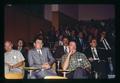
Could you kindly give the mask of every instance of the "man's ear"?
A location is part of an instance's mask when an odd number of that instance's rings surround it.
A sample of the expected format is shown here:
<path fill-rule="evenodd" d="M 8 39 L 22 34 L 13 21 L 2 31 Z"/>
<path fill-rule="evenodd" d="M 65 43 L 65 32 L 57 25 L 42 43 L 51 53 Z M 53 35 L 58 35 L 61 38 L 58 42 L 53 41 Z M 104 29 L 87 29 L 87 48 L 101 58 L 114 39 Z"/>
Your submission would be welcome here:
<path fill-rule="evenodd" d="M 13 44 L 11 44 L 11 47 L 13 47 Z"/>
<path fill-rule="evenodd" d="M 42 47 L 44 44 L 45 43 L 42 43 Z"/>
<path fill-rule="evenodd" d="M 92 43 L 89 44 L 92 45 Z"/>
<path fill-rule="evenodd" d="M 32 44 L 35 46 L 35 43 Z"/>

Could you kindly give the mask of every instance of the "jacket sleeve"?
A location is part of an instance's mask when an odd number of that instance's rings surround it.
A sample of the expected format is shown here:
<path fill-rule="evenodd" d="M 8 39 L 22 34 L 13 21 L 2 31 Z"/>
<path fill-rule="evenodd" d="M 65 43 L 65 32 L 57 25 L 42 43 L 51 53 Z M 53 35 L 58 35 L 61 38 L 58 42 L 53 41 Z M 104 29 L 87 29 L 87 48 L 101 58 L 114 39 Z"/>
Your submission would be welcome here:
<path fill-rule="evenodd" d="M 48 62 L 51 66 L 55 61 L 55 60 L 52 55 L 52 54 L 48 48 L 46 48 L 47 52 L 47 56 L 49 60 Z"/>

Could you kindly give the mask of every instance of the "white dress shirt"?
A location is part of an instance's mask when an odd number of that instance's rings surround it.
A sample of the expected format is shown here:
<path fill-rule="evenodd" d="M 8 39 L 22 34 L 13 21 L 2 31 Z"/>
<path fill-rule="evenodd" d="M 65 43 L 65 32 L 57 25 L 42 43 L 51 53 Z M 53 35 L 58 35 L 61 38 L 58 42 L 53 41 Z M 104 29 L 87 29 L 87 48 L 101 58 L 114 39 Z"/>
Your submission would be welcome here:
<path fill-rule="evenodd" d="M 92 55 L 93 55 L 93 58 L 94 60 L 100 60 L 96 48 L 93 48 L 91 47 Z M 94 49 L 94 53 L 93 53 L 93 49 Z M 94 54 L 94 53 L 96 53 Z M 96 57 L 95 56 L 96 56 Z"/>
<path fill-rule="evenodd" d="M 64 51 L 68 51 L 66 52 L 69 53 L 69 49 L 68 46 L 64 46 Z"/>
<path fill-rule="evenodd" d="M 42 55 L 42 53 L 41 49 L 37 49 L 37 52 Z"/>

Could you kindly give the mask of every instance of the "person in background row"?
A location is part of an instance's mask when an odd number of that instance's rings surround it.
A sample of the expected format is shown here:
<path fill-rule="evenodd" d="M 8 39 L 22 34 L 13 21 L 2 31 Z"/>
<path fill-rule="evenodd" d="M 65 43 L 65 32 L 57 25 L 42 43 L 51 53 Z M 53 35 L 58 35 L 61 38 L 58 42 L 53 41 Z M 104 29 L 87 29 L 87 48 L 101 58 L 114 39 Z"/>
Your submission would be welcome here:
<path fill-rule="evenodd" d="M 55 76 L 56 74 L 56 72 L 53 72 L 51 66 L 52 68 L 52 66 L 55 61 L 55 59 L 53 58 L 51 53 L 49 49 L 44 47 L 43 46 L 43 39 L 41 38 L 35 38 L 34 43 L 34 48 L 30 50 L 29 49 L 28 56 L 28 62 L 30 67 L 34 67 L 39 68 L 39 70 L 33 71 L 32 74 L 31 79 L 37 79 L 35 78 L 40 79 L 41 79 L 45 77 L 46 76 Z"/>
<path fill-rule="evenodd" d="M 62 42 L 63 36 L 64 35 L 59 35 L 59 37 L 57 41 L 56 40 L 54 47 L 54 49 L 55 51 L 57 47 L 62 46 L 63 46 L 63 40 Z"/>
<path fill-rule="evenodd" d="M 77 31 L 73 30 L 71 32 L 70 38 L 69 36 L 70 40 L 71 41 L 76 41 L 76 32 Z"/>
<path fill-rule="evenodd" d="M 100 35 L 100 38 L 99 45 L 107 50 L 111 50 L 111 45 L 107 42 L 109 41 L 110 42 L 110 40 L 108 40 L 107 36 L 106 37 L 106 32 L 104 31 L 102 31 Z"/>
<path fill-rule="evenodd" d="M 69 52 L 69 46 L 68 48 L 69 41 L 68 37 L 64 36 L 62 39 L 63 45 L 62 46 L 58 46 L 55 51 L 54 56 L 55 60 L 56 58 L 57 67 L 56 65 L 57 69 L 62 69 L 61 66 L 61 61 L 62 55 L 63 55 Z M 57 73 L 60 74 L 60 72 Z"/>
<path fill-rule="evenodd" d="M 27 58 L 28 60 L 27 55 L 27 49 L 25 47 L 25 43 L 23 39 L 19 39 L 17 42 L 17 50 L 21 52 L 25 59 L 26 66 L 28 66 L 28 63 Z"/>
<path fill-rule="evenodd" d="M 91 69 L 91 65 L 86 56 L 84 56 L 86 55 L 80 52 L 77 52 L 76 43 L 73 41 L 72 40 L 69 44 L 69 53 L 63 55 L 62 58 L 62 68 L 63 70 L 67 70 L 71 71 L 67 74 L 67 78 L 74 79 L 88 79 L 89 77 L 89 76 Z"/>
<path fill-rule="evenodd" d="M 69 45 L 69 39 L 68 38 L 64 36 L 62 40 L 63 44 L 62 46 L 57 47 L 57 49 L 56 49 L 54 54 L 54 58 L 61 58 L 63 54 L 65 54 L 69 52 L 68 43 Z"/>
<path fill-rule="evenodd" d="M 23 39 L 19 39 L 17 42 L 17 50 L 21 52 L 25 59 L 25 66 L 28 67 L 28 57 L 27 54 L 28 56 L 28 51 L 26 47 L 25 48 L 25 43 Z M 27 78 L 27 71 L 25 71 L 24 79 L 25 78 Z"/>
<path fill-rule="evenodd" d="M 25 60 L 21 52 L 16 50 L 13 50 L 12 46 L 13 48 L 13 45 L 11 41 L 5 41 L 5 44 L 4 44 L 6 52 L 5 53 L 4 55 L 5 59 L 4 57 L 5 69 L 5 74 L 10 73 L 16 73 L 14 72 L 19 73 L 23 73 L 22 69 L 19 68 L 24 65 L 24 60 Z"/>
<path fill-rule="evenodd" d="M 84 38 L 83 32 L 79 32 L 77 39 L 76 43 L 77 41 L 77 50 L 81 52 L 83 52 L 87 47 L 87 42 Z"/>

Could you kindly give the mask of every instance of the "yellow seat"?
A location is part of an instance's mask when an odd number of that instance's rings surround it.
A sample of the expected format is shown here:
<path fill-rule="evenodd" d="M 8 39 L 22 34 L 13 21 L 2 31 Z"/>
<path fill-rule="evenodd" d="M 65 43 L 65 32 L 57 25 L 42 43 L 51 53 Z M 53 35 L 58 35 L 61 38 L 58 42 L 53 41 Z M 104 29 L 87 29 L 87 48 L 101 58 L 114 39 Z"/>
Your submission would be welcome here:
<path fill-rule="evenodd" d="M 5 78 L 8 79 L 23 79 L 24 75 L 23 73 L 7 73 L 6 75 L 5 73 Z"/>
<path fill-rule="evenodd" d="M 48 76 L 44 77 L 44 79 L 68 79 L 66 77 L 58 76 Z"/>
<path fill-rule="evenodd" d="M 23 70 L 23 72 L 22 73 L 10 72 L 6 74 L 5 73 L 5 78 L 8 79 L 23 79 L 24 77 L 24 70 L 23 69 L 25 65 L 25 62 L 23 62 L 23 65 L 19 67 L 19 68 Z"/>

